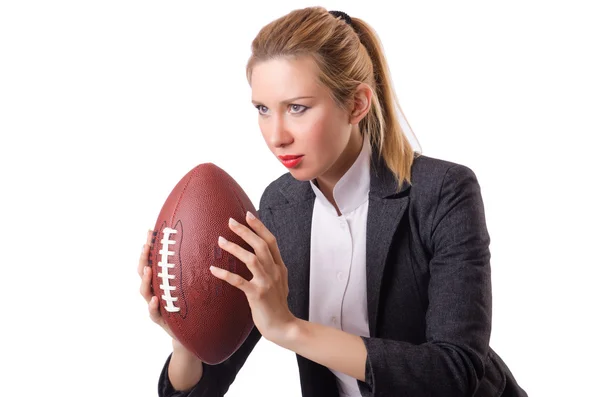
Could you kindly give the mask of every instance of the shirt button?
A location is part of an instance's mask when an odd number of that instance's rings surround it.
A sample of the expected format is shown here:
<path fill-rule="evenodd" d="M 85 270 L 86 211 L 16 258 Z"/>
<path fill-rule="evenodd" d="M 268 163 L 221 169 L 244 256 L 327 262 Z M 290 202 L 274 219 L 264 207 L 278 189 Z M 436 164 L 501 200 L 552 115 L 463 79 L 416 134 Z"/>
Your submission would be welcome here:
<path fill-rule="evenodd" d="M 332 316 L 331 319 L 332 324 L 337 325 L 337 318 L 334 316 Z"/>
<path fill-rule="evenodd" d="M 344 276 L 342 272 L 338 272 L 337 275 L 337 277 L 339 281 L 343 281 L 343 276 Z"/>

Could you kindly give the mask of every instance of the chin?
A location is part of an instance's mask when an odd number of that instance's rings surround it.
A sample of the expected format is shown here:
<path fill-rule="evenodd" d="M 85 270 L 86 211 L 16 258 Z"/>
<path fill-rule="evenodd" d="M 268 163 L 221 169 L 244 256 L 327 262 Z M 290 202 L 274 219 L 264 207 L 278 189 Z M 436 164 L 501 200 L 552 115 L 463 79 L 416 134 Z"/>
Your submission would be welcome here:
<path fill-rule="evenodd" d="M 305 172 L 301 170 L 290 169 L 289 172 L 296 180 L 301 181 L 309 181 L 313 179 L 314 179 L 314 177 L 311 173 Z"/>
<path fill-rule="evenodd" d="M 301 181 L 310 181 L 316 178 L 318 175 L 315 174 L 314 170 L 309 169 L 304 167 L 300 167 L 298 168 L 293 168 L 288 170 L 289 172 L 296 180 Z"/>

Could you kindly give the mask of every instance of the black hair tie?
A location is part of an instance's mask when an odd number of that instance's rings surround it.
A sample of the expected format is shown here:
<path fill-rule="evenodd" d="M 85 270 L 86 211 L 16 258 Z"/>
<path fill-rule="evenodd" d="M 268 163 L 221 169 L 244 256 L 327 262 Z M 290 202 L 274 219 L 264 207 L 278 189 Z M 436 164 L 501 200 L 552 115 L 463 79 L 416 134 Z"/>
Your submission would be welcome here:
<path fill-rule="evenodd" d="M 337 18 L 341 17 L 342 18 L 344 19 L 346 23 L 352 26 L 352 20 L 350 16 L 344 12 L 340 11 L 329 11 L 330 14 Z"/>

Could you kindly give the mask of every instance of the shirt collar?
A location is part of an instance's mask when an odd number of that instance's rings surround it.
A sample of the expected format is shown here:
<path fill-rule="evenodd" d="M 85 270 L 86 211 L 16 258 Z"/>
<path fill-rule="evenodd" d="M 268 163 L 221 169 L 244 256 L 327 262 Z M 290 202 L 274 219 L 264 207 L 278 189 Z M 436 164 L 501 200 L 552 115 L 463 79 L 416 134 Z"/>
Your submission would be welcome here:
<path fill-rule="evenodd" d="M 363 145 L 361 151 L 353 164 L 334 186 L 333 193 L 334 199 L 340 211 L 343 215 L 347 215 L 356 209 L 368 199 L 370 187 L 370 167 L 371 147 L 365 135 L 363 139 Z M 310 183 L 317 199 L 327 208 L 328 208 L 337 216 L 336 210 L 316 185 L 313 179 Z"/>

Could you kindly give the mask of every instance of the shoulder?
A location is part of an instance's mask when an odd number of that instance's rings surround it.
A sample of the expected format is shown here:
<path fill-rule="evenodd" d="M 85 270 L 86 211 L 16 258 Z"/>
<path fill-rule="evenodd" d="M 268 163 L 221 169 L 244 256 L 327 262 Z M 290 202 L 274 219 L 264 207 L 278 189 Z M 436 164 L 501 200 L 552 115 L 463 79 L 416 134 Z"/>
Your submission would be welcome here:
<path fill-rule="evenodd" d="M 434 233 L 437 229 L 437 238 L 454 235 L 460 230 L 465 233 L 468 226 L 474 226 L 478 233 L 485 229 L 485 221 L 484 206 L 480 186 L 475 173 L 470 167 L 464 164 L 422 155 L 415 159 L 411 172 L 411 185 L 409 194 L 410 200 L 409 209 L 422 234 L 422 238 L 432 249 L 434 246 L 433 241 Z M 446 226 L 440 229 L 440 225 Z"/>
<path fill-rule="evenodd" d="M 415 158 L 411 170 L 411 180 L 409 196 L 411 197 L 411 206 L 415 207 L 424 215 L 433 211 L 441 204 L 445 202 L 451 206 L 451 201 L 462 193 L 473 192 L 479 193 L 479 184 L 474 171 L 467 165 L 443 159 L 422 155 Z"/>
<path fill-rule="evenodd" d="M 413 187 L 417 187 L 421 190 L 427 190 L 427 188 L 438 188 L 447 183 L 461 179 L 476 179 L 475 173 L 468 165 L 423 155 L 421 155 L 415 158 L 411 171 L 411 180 Z"/>
<path fill-rule="evenodd" d="M 304 183 L 297 180 L 288 172 L 287 172 L 268 184 L 263 193 L 260 199 L 260 208 L 263 209 L 269 208 L 271 209 L 279 207 L 288 203 L 288 201 L 283 193 L 283 190 L 295 187 L 297 188 Z"/>
<path fill-rule="evenodd" d="M 410 194 L 412 209 L 417 216 L 419 221 L 426 226 L 426 240 L 437 230 L 436 238 L 441 239 L 449 237 L 456 238 L 459 232 L 465 235 L 471 234 L 487 238 L 484 204 L 479 183 L 475 173 L 468 165 L 424 156 L 415 159 L 412 170 L 412 182 Z"/>

